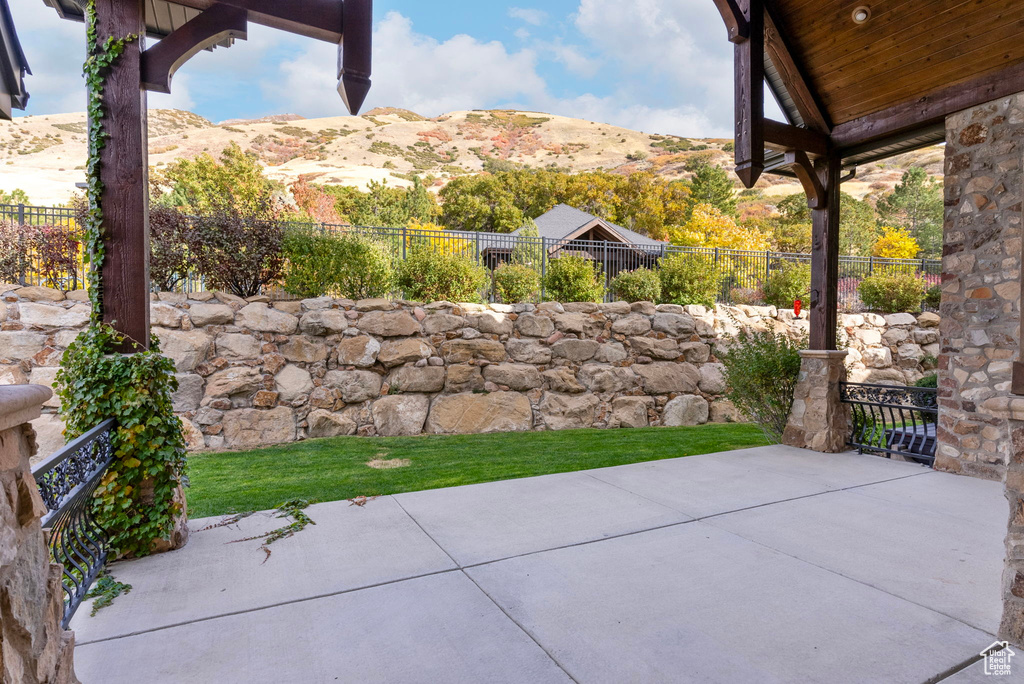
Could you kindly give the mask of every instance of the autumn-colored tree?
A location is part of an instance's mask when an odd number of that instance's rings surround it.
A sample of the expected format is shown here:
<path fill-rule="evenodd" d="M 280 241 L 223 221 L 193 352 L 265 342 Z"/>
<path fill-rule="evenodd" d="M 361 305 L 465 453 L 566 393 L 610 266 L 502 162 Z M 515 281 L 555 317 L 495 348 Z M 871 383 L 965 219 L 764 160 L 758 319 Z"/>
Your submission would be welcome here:
<path fill-rule="evenodd" d="M 431 251 L 443 254 L 454 254 L 475 257 L 475 245 L 473 241 L 458 237 L 452 234 L 447 234 L 443 226 L 432 223 L 422 223 L 413 219 L 406 227 L 406 249 L 421 248 L 427 247 Z"/>
<path fill-rule="evenodd" d="M 729 249 L 764 251 L 769 248 L 768 236 L 755 226 L 739 226 L 732 217 L 726 215 L 718 208 L 702 202 L 694 207 L 690 220 L 683 226 L 669 227 L 670 243 L 681 246 L 704 247 L 713 247 Z"/>
<path fill-rule="evenodd" d="M 235 212 L 245 215 L 265 212 L 267 207 L 273 205 L 273 194 L 279 186 L 263 175 L 263 167 L 255 156 L 245 153 L 237 144 L 233 143 L 221 153 L 219 162 L 207 153 L 191 159 L 179 159 L 163 170 L 153 175 L 154 205 L 176 207 L 187 213 L 197 215 L 207 215 L 219 212 Z"/>
<path fill-rule="evenodd" d="M 941 251 L 944 203 L 941 182 L 929 176 L 923 168 L 911 167 L 903 175 L 900 183 L 896 185 L 893 191 L 879 200 L 877 205 L 880 222 L 884 225 L 892 225 L 906 228 L 918 242 L 925 253 L 930 256 L 938 256 Z"/>
<path fill-rule="evenodd" d="M 311 220 L 315 222 L 334 224 L 343 223 L 343 219 L 338 213 L 334 197 L 325 191 L 320 186 L 310 183 L 308 175 L 303 174 L 290 188 L 294 200 L 301 212 L 300 218 Z"/>
<path fill-rule="evenodd" d="M 872 256 L 889 259 L 915 259 L 921 251 L 920 245 L 907 229 L 894 227 L 882 227 L 883 232 L 876 242 L 872 250 Z"/>

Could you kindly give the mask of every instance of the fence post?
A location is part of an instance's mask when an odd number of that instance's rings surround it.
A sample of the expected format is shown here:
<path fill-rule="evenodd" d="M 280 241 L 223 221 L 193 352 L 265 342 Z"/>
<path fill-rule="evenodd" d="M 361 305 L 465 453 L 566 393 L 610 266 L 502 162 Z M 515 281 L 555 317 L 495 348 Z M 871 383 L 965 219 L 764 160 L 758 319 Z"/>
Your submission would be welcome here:
<path fill-rule="evenodd" d="M 874 258 L 872 253 L 872 255 L 869 255 L 869 269 L 868 276 L 873 275 Z"/>
<path fill-rule="evenodd" d="M 766 281 L 770 277 L 771 273 L 771 264 L 770 266 L 771 252 L 768 250 L 765 251 L 766 265 L 765 273 Z"/>
<path fill-rule="evenodd" d="M 475 247 L 476 261 L 479 266 L 480 263 L 480 234 L 478 230 L 475 235 Z"/>
<path fill-rule="evenodd" d="M 542 256 L 541 263 L 541 299 L 543 302 L 545 295 L 546 268 L 548 257 L 548 252 L 545 237 L 541 237 Z"/>
<path fill-rule="evenodd" d="M 19 244 L 19 251 L 24 254 L 25 246 L 24 244 L 25 240 L 24 231 L 20 229 L 25 226 L 25 205 L 19 202 L 18 210 Z M 21 259 L 19 265 L 19 285 L 23 286 L 27 286 L 26 277 L 26 265 L 27 259 Z"/>
<path fill-rule="evenodd" d="M 401 238 L 402 250 L 402 261 L 406 260 L 407 256 L 406 252 L 407 238 L 407 227 L 403 225 L 402 230 Z"/>

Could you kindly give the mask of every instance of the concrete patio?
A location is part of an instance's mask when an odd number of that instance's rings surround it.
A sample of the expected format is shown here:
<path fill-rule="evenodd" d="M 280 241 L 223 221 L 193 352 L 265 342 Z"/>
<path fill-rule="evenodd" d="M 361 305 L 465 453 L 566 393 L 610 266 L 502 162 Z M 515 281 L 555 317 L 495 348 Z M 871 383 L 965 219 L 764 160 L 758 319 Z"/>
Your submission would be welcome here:
<path fill-rule="evenodd" d="M 258 542 L 226 543 L 280 526 L 268 513 L 251 516 L 235 527 L 198 531 L 181 552 L 113 565 L 114 575 L 135 588 L 92 618 L 84 605 L 72 624 L 77 634 L 76 669 L 83 683 L 498 682 L 881 682 L 984 681 L 977 666 L 949 676 L 994 641 L 1001 613 L 1000 581 L 1007 510 L 1001 484 L 934 472 L 921 466 L 854 454 L 827 455 L 781 447 L 768 447 L 611 468 L 378 498 L 359 508 L 342 501 L 308 508 L 316 525 L 274 545 L 266 563 Z M 196 520 L 196 531 L 214 520 Z"/>

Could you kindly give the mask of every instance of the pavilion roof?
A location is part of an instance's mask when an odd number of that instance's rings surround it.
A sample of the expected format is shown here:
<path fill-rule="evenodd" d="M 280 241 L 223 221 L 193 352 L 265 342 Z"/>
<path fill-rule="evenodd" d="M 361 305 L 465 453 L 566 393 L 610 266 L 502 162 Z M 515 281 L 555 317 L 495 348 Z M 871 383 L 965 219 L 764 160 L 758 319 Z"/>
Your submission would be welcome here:
<path fill-rule="evenodd" d="M 1024 23 L 1024 3 L 1014 0 L 941 0 L 877 3 L 842 0 L 714 0 L 724 16 L 731 40 L 741 46 L 754 23 L 742 18 L 753 4 L 764 9 L 763 79 L 791 125 L 826 135 L 830 145 L 840 150 L 843 166 L 853 166 L 943 141 L 945 115 L 1024 90 L 1024 42 L 1018 38 Z M 792 129 L 783 144 L 774 144 L 765 156 L 765 171 L 786 171 L 793 166 L 784 159 L 782 148 L 799 147 L 814 156 L 815 150 L 795 143 Z M 766 132 L 766 140 L 775 143 L 780 131 L 776 128 Z"/>
<path fill-rule="evenodd" d="M 0 119 L 11 119 L 12 108 L 25 109 L 29 96 L 24 84 L 24 76 L 31 73 L 16 32 L 13 20 L 7 0 L 0 0 Z"/>

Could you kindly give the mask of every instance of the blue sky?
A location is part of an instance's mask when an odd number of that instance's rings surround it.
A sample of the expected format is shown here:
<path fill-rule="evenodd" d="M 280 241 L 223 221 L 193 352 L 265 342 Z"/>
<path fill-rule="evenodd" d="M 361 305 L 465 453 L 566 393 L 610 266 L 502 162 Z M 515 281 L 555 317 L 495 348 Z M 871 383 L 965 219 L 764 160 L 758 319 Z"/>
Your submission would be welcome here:
<path fill-rule="evenodd" d="M 456 109 L 514 107 L 583 118 L 652 132 L 696 136 L 730 136 L 732 123 L 732 49 L 712 0 L 548 0 L 544 2 L 514 2 L 375 0 L 374 86 L 366 106 L 398 106 L 432 117 Z M 215 121 L 288 113 L 312 117 L 344 114 L 335 86 L 336 46 L 251 25 L 249 39 L 228 49 L 199 54 L 176 74 L 171 96 L 151 95 L 150 107 L 183 107 Z M 84 110 L 80 67 L 84 29 L 80 24 L 63 21 L 40 0 L 14 0 L 12 11 L 31 67 L 29 115 Z"/>

